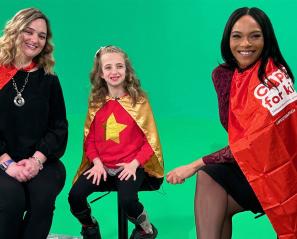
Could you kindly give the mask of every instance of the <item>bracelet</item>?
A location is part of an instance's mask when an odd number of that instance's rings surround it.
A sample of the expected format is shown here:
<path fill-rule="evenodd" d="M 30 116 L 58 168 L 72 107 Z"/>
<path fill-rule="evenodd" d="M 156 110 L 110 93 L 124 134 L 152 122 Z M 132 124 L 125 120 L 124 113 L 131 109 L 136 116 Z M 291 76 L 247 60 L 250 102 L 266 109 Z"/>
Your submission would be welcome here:
<path fill-rule="evenodd" d="M 16 162 L 14 160 L 10 159 L 8 160 L 7 160 L 4 162 L 0 164 L 0 169 L 3 169 L 1 170 L 6 171 L 8 167 L 11 163 Z"/>
<path fill-rule="evenodd" d="M 40 158 L 36 157 L 37 156 L 32 156 L 32 158 L 36 160 L 36 161 L 39 165 L 39 170 L 42 170 L 43 168 L 43 164 Z"/>

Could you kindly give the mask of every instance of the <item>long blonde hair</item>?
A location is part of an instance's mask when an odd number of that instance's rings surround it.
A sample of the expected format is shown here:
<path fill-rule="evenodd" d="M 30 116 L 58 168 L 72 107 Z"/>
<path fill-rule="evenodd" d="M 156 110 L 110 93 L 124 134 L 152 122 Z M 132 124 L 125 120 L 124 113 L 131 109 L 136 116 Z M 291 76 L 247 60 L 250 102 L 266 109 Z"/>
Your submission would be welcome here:
<path fill-rule="evenodd" d="M 17 56 L 17 50 L 20 45 L 21 40 L 20 36 L 22 32 L 31 22 L 37 19 L 44 19 L 46 23 L 47 27 L 47 31 L 46 42 L 44 47 L 40 54 L 34 57 L 33 61 L 37 63 L 39 67 L 43 67 L 46 73 L 53 73 L 53 67 L 55 63 L 52 53 L 53 53 L 53 46 L 51 42 L 52 34 L 50 26 L 49 21 L 45 15 L 39 10 L 35 8 L 28 8 L 20 11 L 16 13 L 14 17 L 6 23 L 3 36 L 0 37 L 0 65 L 12 65 Z"/>
<path fill-rule="evenodd" d="M 106 46 L 100 48 L 95 55 L 94 65 L 90 75 L 90 80 L 92 85 L 91 98 L 91 102 L 105 103 L 106 97 L 108 94 L 108 89 L 105 80 L 101 78 L 102 72 L 102 68 L 101 55 L 108 53 L 119 53 L 123 55 L 125 63 L 126 69 L 126 77 L 124 83 L 124 88 L 127 93 L 131 96 L 132 100 L 133 107 L 141 98 L 145 98 L 146 96 L 143 90 L 141 89 L 140 82 L 137 78 L 134 70 L 129 59 L 127 54 L 121 49 L 115 46 Z"/>

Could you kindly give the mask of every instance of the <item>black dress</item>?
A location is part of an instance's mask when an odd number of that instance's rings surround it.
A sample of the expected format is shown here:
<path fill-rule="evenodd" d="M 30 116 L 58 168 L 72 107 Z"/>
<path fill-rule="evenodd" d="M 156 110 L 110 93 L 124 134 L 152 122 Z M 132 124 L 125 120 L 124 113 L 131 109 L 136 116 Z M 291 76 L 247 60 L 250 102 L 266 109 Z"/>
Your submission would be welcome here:
<path fill-rule="evenodd" d="M 225 189 L 228 194 L 242 207 L 246 210 L 249 210 L 255 213 L 262 213 L 263 210 L 255 194 L 235 160 L 228 145 L 225 148 L 204 157 L 203 160 L 206 165 L 200 169 L 207 173 L 210 176 Z M 212 77 L 218 98 L 220 121 L 227 132 L 228 126 L 229 102 L 230 89 L 233 71 L 224 66 L 218 66 L 213 72 Z"/>

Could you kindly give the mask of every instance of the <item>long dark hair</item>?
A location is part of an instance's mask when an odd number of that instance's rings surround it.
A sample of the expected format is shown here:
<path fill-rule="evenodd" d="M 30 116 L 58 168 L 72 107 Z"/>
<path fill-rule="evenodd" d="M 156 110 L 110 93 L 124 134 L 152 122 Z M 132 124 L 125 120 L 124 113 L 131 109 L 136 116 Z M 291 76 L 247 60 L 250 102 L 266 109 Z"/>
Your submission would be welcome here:
<path fill-rule="evenodd" d="M 276 66 L 282 70 L 284 66 L 286 70 L 286 74 L 288 74 L 294 83 L 294 76 L 287 63 L 283 57 L 280 51 L 278 43 L 275 35 L 273 27 L 269 18 L 263 11 L 258 8 L 254 7 L 251 8 L 245 7 L 236 10 L 232 13 L 228 20 L 224 30 L 223 35 L 221 42 L 221 54 L 223 59 L 230 69 L 234 69 L 238 67 L 236 60 L 235 60 L 230 48 L 230 37 L 231 31 L 234 25 L 241 17 L 245 15 L 250 15 L 258 23 L 261 28 L 264 39 L 264 46 L 260 57 L 261 61 L 258 73 L 259 80 L 266 85 L 264 81 L 266 77 L 265 72 L 266 66 L 269 58 L 271 58 Z"/>

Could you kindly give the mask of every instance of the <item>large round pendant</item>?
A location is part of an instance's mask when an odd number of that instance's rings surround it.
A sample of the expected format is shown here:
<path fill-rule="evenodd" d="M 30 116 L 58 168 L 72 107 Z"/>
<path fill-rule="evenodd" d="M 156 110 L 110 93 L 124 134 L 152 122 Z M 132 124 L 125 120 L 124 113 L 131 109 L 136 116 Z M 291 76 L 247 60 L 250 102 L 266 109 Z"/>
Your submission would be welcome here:
<path fill-rule="evenodd" d="M 18 94 L 14 99 L 14 104 L 19 107 L 22 107 L 25 103 L 25 101 L 21 94 Z"/>

